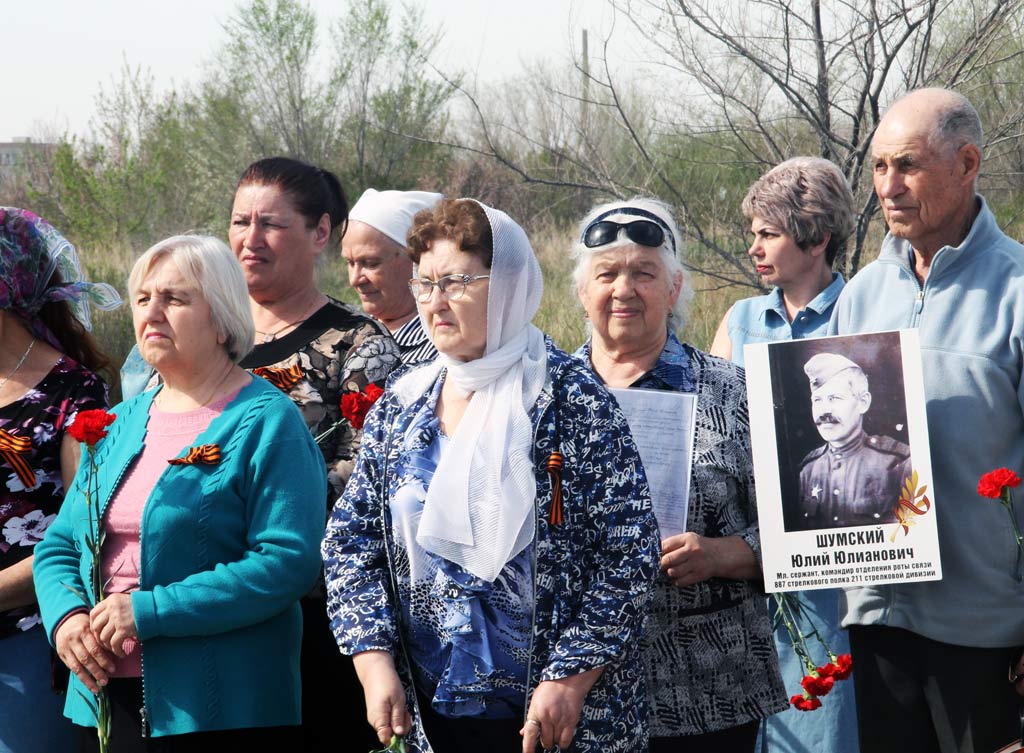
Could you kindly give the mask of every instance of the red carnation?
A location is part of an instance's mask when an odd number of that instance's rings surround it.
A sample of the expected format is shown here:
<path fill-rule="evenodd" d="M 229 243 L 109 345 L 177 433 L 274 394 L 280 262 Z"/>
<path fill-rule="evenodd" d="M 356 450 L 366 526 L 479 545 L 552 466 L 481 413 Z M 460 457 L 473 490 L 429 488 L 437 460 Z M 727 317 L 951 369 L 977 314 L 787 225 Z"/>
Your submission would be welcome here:
<path fill-rule="evenodd" d="M 840 668 L 837 664 L 829 663 L 818 667 L 815 670 L 820 677 L 835 677 L 840 670 Z"/>
<path fill-rule="evenodd" d="M 351 426 L 358 430 L 363 428 L 365 418 L 371 406 L 383 393 L 382 389 L 376 385 L 371 383 L 366 388 L 364 392 L 347 392 L 342 395 L 340 403 L 341 412 L 344 418 L 348 420 Z"/>
<path fill-rule="evenodd" d="M 91 448 L 100 440 L 107 436 L 106 427 L 113 423 L 116 418 L 115 414 L 109 413 L 101 409 L 92 409 L 78 412 L 72 424 L 68 429 L 68 433 L 76 440 L 85 444 Z"/>
<path fill-rule="evenodd" d="M 817 674 L 810 674 L 803 677 L 801 684 L 807 693 L 814 696 L 825 696 L 832 690 L 835 680 L 832 676 L 820 676 Z"/>
<path fill-rule="evenodd" d="M 808 696 L 804 694 L 798 694 L 791 697 L 790 702 L 797 710 L 804 711 L 812 711 L 822 706 L 821 702 L 816 696 Z"/>
<path fill-rule="evenodd" d="M 979 481 L 977 488 L 979 495 L 994 499 L 999 499 L 1004 489 L 1008 487 L 1017 487 L 1021 482 L 1021 478 L 1015 473 L 1007 468 L 999 468 L 983 475 Z"/>
<path fill-rule="evenodd" d="M 844 680 L 850 677 L 853 667 L 852 657 L 851 654 L 841 654 L 836 658 L 836 662 L 832 665 L 838 670 L 834 674 L 835 680 Z"/>

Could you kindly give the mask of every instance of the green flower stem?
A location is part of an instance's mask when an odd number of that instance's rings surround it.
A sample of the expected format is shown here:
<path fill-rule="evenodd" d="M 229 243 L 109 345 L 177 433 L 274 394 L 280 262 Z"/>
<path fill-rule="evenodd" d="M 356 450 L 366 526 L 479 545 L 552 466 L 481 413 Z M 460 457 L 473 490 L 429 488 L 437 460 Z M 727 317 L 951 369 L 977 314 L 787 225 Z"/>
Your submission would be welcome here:
<path fill-rule="evenodd" d="M 811 634 L 815 637 L 825 650 L 831 661 L 835 661 L 836 658 L 828 644 L 820 633 L 814 622 L 810 617 L 806 615 L 806 610 L 804 613 L 807 623 L 810 628 Z"/>
<path fill-rule="evenodd" d="M 1017 521 L 1011 492 L 1009 487 L 1003 487 L 1000 493 L 1000 500 L 1009 515 L 1018 549 L 1017 566 L 1017 580 L 1021 581 L 1021 564 L 1024 557 L 1024 537 L 1022 537 Z"/>
<path fill-rule="evenodd" d="M 815 671 L 816 667 L 812 661 L 806 648 L 806 639 L 799 626 L 799 620 L 793 615 L 792 606 L 789 602 L 790 597 L 789 593 L 774 593 L 774 597 L 778 606 L 778 611 L 786 628 L 795 652 L 803 662 L 809 674 Z"/>
<path fill-rule="evenodd" d="M 1001 500 L 1009 515 L 1014 532 L 1015 538 L 1019 548 L 1024 552 L 1024 539 L 1020 532 L 1015 513 L 1012 497 L 1008 488 L 1004 488 L 1003 492 L 1001 496 Z"/>
<path fill-rule="evenodd" d="M 387 747 L 379 750 L 372 751 L 369 753 L 406 753 L 407 749 L 405 743 L 404 736 L 393 735 L 389 744 Z"/>
<path fill-rule="evenodd" d="M 102 543 L 101 520 L 98 507 L 99 493 L 94 451 L 93 447 L 87 445 L 89 460 L 89 473 L 86 485 L 86 502 L 89 524 L 89 533 L 86 540 L 92 556 L 91 573 L 91 596 L 93 606 L 103 600 L 102 565 L 101 555 Z M 99 693 L 94 694 L 96 705 L 94 711 L 97 724 L 97 736 L 100 753 L 107 753 L 109 749 L 110 725 L 110 706 L 108 693 L 105 687 L 101 687 Z"/>
<path fill-rule="evenodd" d="M 314 442 L 318 445 L 340 427 L 347 420 L 343 418 L 335 422 L 326 430 L 314 438 Z"/>

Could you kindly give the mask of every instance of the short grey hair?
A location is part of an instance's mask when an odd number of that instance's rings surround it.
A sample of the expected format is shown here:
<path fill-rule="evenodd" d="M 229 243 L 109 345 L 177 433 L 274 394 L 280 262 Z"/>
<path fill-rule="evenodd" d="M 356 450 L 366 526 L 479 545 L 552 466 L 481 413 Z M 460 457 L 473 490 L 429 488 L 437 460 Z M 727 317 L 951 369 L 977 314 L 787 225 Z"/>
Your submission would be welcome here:
<path fill-rule="evenodd" d="M 225 350 L 232 361 L 238 363 L 253 349 L 255 338 L 255 329 L 251 313 L 249 295 L 243 272 L 231 250 L 220 240 L 212 236 L 190 235 L 177 235 L 158 242 L 141 255 L 132 268 L 128 283 L 129 294 L 133 307 L 140 286 L 156 264 L 164 258 L 172 259 L 188 284 L 201 294 L 210 306 L 212 319 L 219 336 L 223 337 Z"/>
<path fill-rule="evenodd" d="M 970 144 L 981 150 L 983 146 L 983 130 L 980 117 L 976 109 L 967 98 L 957 92 L 949 92 L 955 97 L 948 108 L 943 108 L 937 115 L 930 138 L 930 144 L 956 153 L 963 145 Z"/>
<path fill-rule="evenodd" d="M 774 167 L 751 186 L 742 202 L 742 212 L 750 220 L 755 216 L 782 229 L 791 236 L 798 247 L 804 250 L 820 244 L 828 233 L 830 238 L 825 250 L 826 263 L 831 267 L 837 255 L 845 249 L 847 242 L 855 227 L 854 199 L 847 179 L 835 164 L 823 158 L 804 156 L 797 156 Z"/>
<path fill-rule="evenodd" d="M 952 155 L 965 145 L 970 144 L 981 150 L 984 144 L 984 136 L 980 115 L 967 97 L 955 90 L 938 87 L 911 90 L 897 99 L 893 105 L 913 95 L 923 92 L 942 93 L 942 102 L 937 106 L 928 139 L 929 146 L 945 155 Z"/>
<path fill-rule="evenodd" d="M 669 205 L 655 198 L 636 197 L 628 200 L 609 202 L 595 206 L 579 224 L 575 242 L 570 251 L 574 264 L 572 273 L 573 281 L 578 292 L 583 290 L 590 267 L 595 254 L 635 245 L 622 230 L 614 242 L 595 248 L 587 248 L 583 243 L 583 234 L 599 215 L 612 213 L 616 210 L 634 208 L 648 212 L 658 217 L 669 231 L 671 238 L 666 237 L 658 251 L 671 286 L 677 276 L 681 276 L 682 281 L 679 295 L 668 316 L 668 326 L 674 330 L 684 327 L 688 307 L 694 293 L 689 275 L 684 272 L 682 238 Z"/>

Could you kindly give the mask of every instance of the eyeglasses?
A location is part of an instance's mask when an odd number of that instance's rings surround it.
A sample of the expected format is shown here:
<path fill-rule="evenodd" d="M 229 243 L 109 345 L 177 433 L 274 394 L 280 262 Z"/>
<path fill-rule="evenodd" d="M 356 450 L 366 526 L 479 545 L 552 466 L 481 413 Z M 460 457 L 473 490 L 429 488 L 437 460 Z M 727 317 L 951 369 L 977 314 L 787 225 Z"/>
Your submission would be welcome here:
<path fill-rule="evenodd" d="M 442 295 L 449 301 L 457 300 L 463 296 L 469 284 L 478 280 L 489 279 L 489 275 L 478 275 L 472 276 L 464 274 L 452 274 L 443 277 L 435 282 L 427 278 L 414 278 L 409 280 L 408 285 L 411 292 L 418 302 L 423 303 L 429 302 L 434 288 L 437 287 Z"/>
<path fill-rule="evenodd" d="M 609 211 L 595 218 L 582 234 L 582 244 L 589 249 L 609 244 L 616 240 L 620 230 L 625 230 L 628 239 L 637 244 L 650 247 L 661 247 L 667 236 L 673 253 L 676 253 L 675 240 L 672 234 L 657 215 L 638 208 L 628 207 L 621 207 Z M 623 222 L 608 220 L 603 218 L 613 215 L 634 215 L 646 218 Z"/>

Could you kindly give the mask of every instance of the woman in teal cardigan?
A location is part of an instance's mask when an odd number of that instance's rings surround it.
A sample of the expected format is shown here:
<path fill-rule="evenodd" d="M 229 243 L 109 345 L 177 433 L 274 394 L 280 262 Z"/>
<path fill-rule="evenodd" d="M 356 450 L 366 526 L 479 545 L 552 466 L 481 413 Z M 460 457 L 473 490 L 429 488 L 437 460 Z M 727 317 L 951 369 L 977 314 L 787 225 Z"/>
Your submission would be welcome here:
<path fill-rule="evenodd" d="M 244 278 L 228 248 L 213 238 L 179 236 L 156 245 L 138 260 L 129 283 L 136 334 L 143 356 L 158 369 L 164 384 L 114 408 L 116 419 L 95 447 L 92 497 L 98 503 L 106 535 L 101 557 L 105 597 L 87 609 L 71 589 L 88 594 L 93 558 L 86 540 L 88 525 L 85 491 L 90 469 L 87 454 L 60 514 L 37 549 L 34 571 L 45 628 L 60 657 L 73 670 L 65 712 L 77 724 L 95 727 L 89 693 L 106 686 L 112 705 L 111 751 L 150 750 L 144 737 L 164 738 L 158 750 L 232 749 L 242 743 L 250 750 L 285 749 L 300 721 L 299 649 L 302 625 L 298 600 L 317 578 L 326 481 L 322 457 L 295 406 L 280 390 L 238 368 L 237 361 L 252 348 L 253 330 Z"/>

